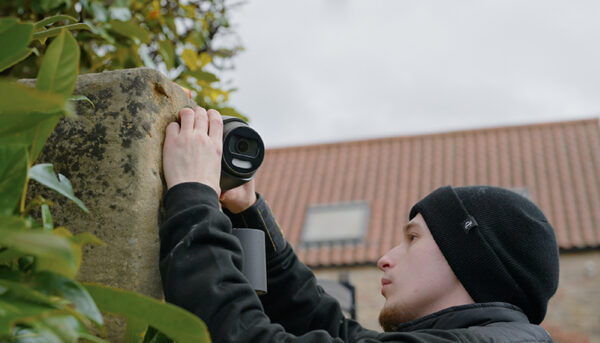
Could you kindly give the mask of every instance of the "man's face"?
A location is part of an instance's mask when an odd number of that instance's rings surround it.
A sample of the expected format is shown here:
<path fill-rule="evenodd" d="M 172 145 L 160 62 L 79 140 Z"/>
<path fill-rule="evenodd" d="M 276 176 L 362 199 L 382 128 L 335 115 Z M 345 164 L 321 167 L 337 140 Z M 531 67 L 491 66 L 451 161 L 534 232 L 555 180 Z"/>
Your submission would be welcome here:
<path fill-rule="evenodd" d="M 403 229 L 403 236 L 400 244 L 381 257 L 377 265 L 383 272 L 381 293 L 387 299 L 380 314 L 380 323 L 385 331 L 393 331 L 399 323 L 413 320 L 449 307 L 474 302 L 468 294 L 451 269 L 432 236 L 421 214 L 417 214 Z"/>

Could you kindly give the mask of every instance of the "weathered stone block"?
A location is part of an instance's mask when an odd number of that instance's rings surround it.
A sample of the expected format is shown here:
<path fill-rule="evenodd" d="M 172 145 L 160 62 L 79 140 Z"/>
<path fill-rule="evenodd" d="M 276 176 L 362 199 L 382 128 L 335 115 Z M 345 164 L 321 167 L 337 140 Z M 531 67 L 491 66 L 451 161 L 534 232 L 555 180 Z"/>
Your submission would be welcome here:
<path fill-rule="evenodd" d="M 162 298 L 161 283 L 158 268 L 158 228 L 160 201 L 163 193 L 162 168 L 162 146 L 166 125 L 175 119 L 181 107 L 196 105 L 185 92 L 160 73 L 152 69 L 139 68 L 93 74 L 86 74 L 79 77 L 74 93 L 85 95 L 94 103 L 95 107 L 83 101 L 77 103 L 78 118 L 64 118 L 56 128 L 37 162 L 53 163 L 56 171 L 65 175 L 71 182 L 76 194 L 90 210 L 90 214 L 85 214 L 70 202 L 37 187 L 31 194 L 43 193 L 60 205 L 52 208 L 55 224 L 65 226 L 73 232 L 92 232 L 106 244 L 99 246 L 87 246 L 84 251 L 83 262 L 78 276 L 78 280 L 96 282 L 141 293 L 157 298 Z M 116 335 L 111 333 L 112 342 Z"/>

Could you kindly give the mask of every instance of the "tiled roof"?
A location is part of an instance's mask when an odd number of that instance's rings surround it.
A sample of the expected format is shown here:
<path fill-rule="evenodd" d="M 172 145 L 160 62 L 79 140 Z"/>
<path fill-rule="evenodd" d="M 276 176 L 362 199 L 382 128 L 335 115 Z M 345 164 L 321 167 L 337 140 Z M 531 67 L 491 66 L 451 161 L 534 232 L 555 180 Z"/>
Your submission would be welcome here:
<path fill-rule="evenodd" d="M 309 266 L 327 266 L 375 263 L 379 257 L 399 242 L 400 227 L 406 223 L 411 205 L 439 186 L 448 185 L 456 186 L 485 184 L 511 188 L 526 188 L 532 200 L 539 205 L 555 228 L 558 241 L 561 249 L 600 248 L 600 128 L 598 119 L 583 120 L 474 130 L 282 148 L 267 150 L 265 160 L 257 174 L 257 186 L 270 205 L 289 242 L 294 246 L 300 258 Z M 338 243 L 306 247 L 301 244 L 301 232 L 307 207 L 316 204 L 344 203 L 354 201 L 366 201 L 371 205 L 368 231 L 362 243 Z"/>

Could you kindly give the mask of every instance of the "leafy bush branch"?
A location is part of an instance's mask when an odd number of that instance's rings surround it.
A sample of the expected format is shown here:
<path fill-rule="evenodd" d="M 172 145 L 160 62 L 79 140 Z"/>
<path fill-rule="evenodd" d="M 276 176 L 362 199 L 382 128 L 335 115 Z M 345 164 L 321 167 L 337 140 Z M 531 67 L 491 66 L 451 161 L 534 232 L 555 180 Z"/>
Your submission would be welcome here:
<path fill-rule="evenodd" d="M 38 28 L 53 23 L 43 21 L 48 14 L 62 13 L 78 19 L 66 26 L 69 30 L 78 29 L 73 34 L 81 49 L 81 67 L 83 73 L 97 72 L 145 66 L 158 69 L 178 84 L 189 89 L 195 102 L 202 106 L 218 109 L 223 115 L 242 115 L 228 104 L 230 93 L 236 89 L 218 76 L 223 70 L 232 69 L 232 58 L 243 49 L 230 23 L 230 11 L 241 4 L 223 0 L 47 0 L 18 0 L 0 2 L 0 12 L 31 21 L 37 21 Z M 4 73 L 19 78 L 33 78 L 42 60 L 36 54 L 27 56 L 23 63 Z M 43 32 L 34 33 L 34 38 L 41 38 L 54 33 L 56 29 L 50 29 Z M 34 46 L 41 51 L 45 48 L 36 42 Z M 89 30 L 83 28 L 88 24 Z"/>
<path fill-rule="evenodd" d="M 96 237 L 89 233 L 72 234 L 67 228 L 54 226 L 50 209 L 53 203 L 40 196 L 27 196 L 28 180 L 33 180 L 73 201 L 85 214 L 89 210 L 74 194 L 70 181 L 61 174 L 56 174 L 52 164 L 34 164 L 54 127 L 63 116 L 74 116 L 70 99 L 82 99 L 72 95 L 79 72 L 80 48 L 70 30 L 91 30 L 90 26 L 69 16 L 57 15 L 35 22 L 21 22 L 15 17 L 0 18 L 0 72 L 16 66 L 33 54 L 40 54 L 41 61 L 34 88 L 24 86 L 9 78 L 0 78 L 0 341 L 25 342 L 76 342 L 81 341 L 106 342 L 93 333 L 106 336 L 101 311 L 122 315 L 127 318 L 126 342 L 168 342 L 167 336 L 179 342 L 210 342 L 207 329 L 199 318 L 179 308 L 145 296 L 101 285 L 79 283 L 74 279 L 81 264 L 83 244 L 102 244 Z M 67 21 L 66 25 L 46 28 Z M 53 40 L 46 46 L 47 39 Z"/>

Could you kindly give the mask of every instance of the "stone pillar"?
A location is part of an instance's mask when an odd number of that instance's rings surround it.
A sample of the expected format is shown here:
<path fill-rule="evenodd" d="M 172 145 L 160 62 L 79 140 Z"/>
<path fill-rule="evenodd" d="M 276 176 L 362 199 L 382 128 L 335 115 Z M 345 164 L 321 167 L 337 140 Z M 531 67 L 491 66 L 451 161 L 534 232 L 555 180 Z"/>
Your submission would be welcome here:
<path fill-rule="evenodd" d="M 85 214 L 69 200 L 46 191 L 42 192 L 59 205 L 51 208 L 55 224 L 65 226 L 74 233 L 91 232 L 101 239 L 105 244 L 101 246 L 87 246 L 84 250 L 83 262 L 77 278 L 82 281 L 96 282 L 141 293 L 157 298 L 162 298 L 161 283 L 158 268 L 159 240 L 158 229 L 160 202 L 164 191 L 162 175 L 162 147 L 165 129 L 169 122 L 174 121 L 179 110 L 186 105 L 196 105 L 186 93 L 159 72 L 148 68 L 138 68 L 79 76 L 74 94 L 85 95 L 94 103 L 94 107 L 84 101 L 77 101 L 78 118 L 63 118 L 52 134 L 37 163 L 53 163 L 56 171 L 65 175 L 71 182 L 76 195 L 86 204 L 91 213 Z M 109 320 L 108 331 L 114 331 L 116 325 Z M 109 338 L 113 341 L 121 333 L 111 333 Z M 40 194 L 41 190 L 37 187 L 31 194 Z"/>

